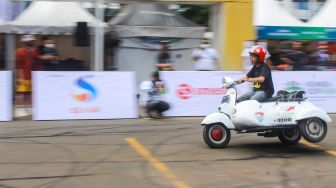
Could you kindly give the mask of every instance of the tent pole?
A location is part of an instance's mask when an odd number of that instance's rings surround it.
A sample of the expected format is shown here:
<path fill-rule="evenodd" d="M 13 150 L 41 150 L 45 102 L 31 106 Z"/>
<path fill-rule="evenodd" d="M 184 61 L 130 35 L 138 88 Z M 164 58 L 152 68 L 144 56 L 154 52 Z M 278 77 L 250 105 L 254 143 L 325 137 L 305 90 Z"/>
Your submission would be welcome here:
<path fill-rule="evenodd" d="M 9 70 L 14 71 L 15 69 L 14 57 L 15 51 L 15 34 L 6 34 L 5 41 L 6 48 L 6 53 L 5 57 L 6 61 L 6 70 Z"/>
<path fill-rule="evenodd" d="M 104 28 L 101 26 L 99 26 L 99 21 L 104 20 L 103 14 L 104 16 L 104 10 L 101 5 L 102 5 L 102 0 L 96 0 L 95 7 L 95 15 L 97 19 L 95 25 L 95 39 L 94 62 L 94 71 L 103 71 L 103 67 L 104 47 Z"/>

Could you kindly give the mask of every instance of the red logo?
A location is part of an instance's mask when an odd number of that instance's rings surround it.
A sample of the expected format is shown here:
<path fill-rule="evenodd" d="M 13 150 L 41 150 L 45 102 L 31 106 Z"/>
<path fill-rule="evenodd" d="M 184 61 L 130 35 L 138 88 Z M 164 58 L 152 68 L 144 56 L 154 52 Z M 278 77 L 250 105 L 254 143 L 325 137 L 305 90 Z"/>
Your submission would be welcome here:
<path fill-rule="evenodd" d="M 222 95 L 226 93 L 226 89 L 216 88 L 193 88 L 189 85 L 184 83 L 179 85 L 176 88 L 176 93 L 178 97 L 184 100 L 191 98 L 192 96 L 199 95 Z"/>
<path fill-rule="evenodd" d="M 176 87 L 176 93 L 178 97 L 185 100 L 185 99 L 189 99 L 190 98 L 192 93 L 192 89 L 189 85 L 185 84 L 182 84 Z"/>

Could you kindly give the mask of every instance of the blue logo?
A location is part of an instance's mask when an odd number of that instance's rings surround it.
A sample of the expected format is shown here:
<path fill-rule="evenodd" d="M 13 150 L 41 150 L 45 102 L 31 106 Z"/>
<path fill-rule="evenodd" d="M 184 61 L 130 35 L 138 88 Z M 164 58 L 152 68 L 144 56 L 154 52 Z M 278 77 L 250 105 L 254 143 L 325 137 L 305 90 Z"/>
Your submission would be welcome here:
<path fill-rule="evenodd" d="M 91 84 L 84 80 L 84 79 L 88 78 L 92 78 L 94 76 L 92 75 L 87 75 L 89 76 L 85 76 L 81 77 L 75 81 L 75 84 L 84 91 L 78 92 L 72 96 L 76 99 L 75 100 L 82 102 L 90 102 L 96 99 L 97 97 L 97 91 L 95 87 Z"/>

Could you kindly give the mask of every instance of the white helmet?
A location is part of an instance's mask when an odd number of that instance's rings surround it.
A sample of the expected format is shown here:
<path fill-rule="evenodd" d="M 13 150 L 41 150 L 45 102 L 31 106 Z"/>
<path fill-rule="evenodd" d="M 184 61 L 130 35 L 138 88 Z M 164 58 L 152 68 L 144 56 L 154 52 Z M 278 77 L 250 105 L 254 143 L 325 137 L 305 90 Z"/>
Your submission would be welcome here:
<path fill-rule="evenodd" d="M 21 42 L 29 42 L 37 40 L 36 39 L 34 35 L 32 35 L 26 34 L 28 35 L 23 35 L 21 38 Z"/>

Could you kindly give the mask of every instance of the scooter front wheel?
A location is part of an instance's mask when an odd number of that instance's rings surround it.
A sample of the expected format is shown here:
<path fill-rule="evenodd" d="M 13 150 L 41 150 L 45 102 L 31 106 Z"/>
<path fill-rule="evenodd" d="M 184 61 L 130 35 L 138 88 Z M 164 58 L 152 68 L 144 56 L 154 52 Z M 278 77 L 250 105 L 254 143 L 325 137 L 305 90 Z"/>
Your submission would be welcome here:
<path fill-rule="evenodd" d="M 229 129 L 227 129 L 224 125 L 218 124 L 213 124 L 211 125 L 205 125 L 203 132 L 203 138 L 206 144 L 210 147 L 215 149 L 224 148 L 229 142 L 231 138 L 231 134 Z"/>

